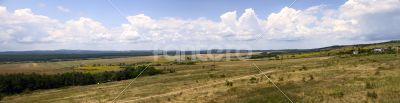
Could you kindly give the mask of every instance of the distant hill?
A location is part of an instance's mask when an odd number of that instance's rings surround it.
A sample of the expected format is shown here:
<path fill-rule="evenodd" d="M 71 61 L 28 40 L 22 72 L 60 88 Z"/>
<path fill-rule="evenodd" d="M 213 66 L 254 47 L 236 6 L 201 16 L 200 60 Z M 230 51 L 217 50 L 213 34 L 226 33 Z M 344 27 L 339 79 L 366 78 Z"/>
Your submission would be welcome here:
<path fill-rule="evenodd" d="M 121 51 L 106 51 L 84 50 L 46 50 L 24 51 L 14 51 L 0 52 L 0 63 L 15 62 L 36 62 L 59 61 L 63 61 L 78 60 L 96 58 L 113 58 L 122 57 L 143 56 L 147 56 L 156 55 L 153 53 L 163 54 L 161 53 L 166 53 L 169 55 L 179 55 L 179 53 L 188 55 L 194 53 L 206 54 L 207 53 L 225 53 L 246 52 L 250 52 L 250 50 L 246 50 L 224 49 L 212 49 L 214 50 L 185 51 L 171 50 L 167 51 L 157 50 L 143 50 Z M 393 40 L 385 42 L 377 43 L 366 44 L 344 45 L 338 45 L 320 48 L 310 49 L 294 49 L 272 50 L 252 50 L 252 52 L 259 52 L 279 54 L 296 53 L 305 53 L 312 52 L 329 51 L 350 49 L 359 48 L 365 48 L 363 49 L 372 48 L 379 48 L 396 47 L 400 47 L 400 40 Z"/>
<path fill-rule="evenodd" d="M 379 48 L 394 47 L 400 46 L 400 40 L 392 40 L 390 41 L 378 43 L 364 44 L 345 45 L 338 45 L 327 47 L 321 48 L 317 48 L 320 50 L 330 50 L 342 48 L 351 47 L 366 48 Z"/>
<path fill-rule="evenodd" d="M 103 51 L 87 50 L 34 50 L 32 51 L 12 51 L 0 52 L 0 56 L 2 54 L 93 54 L 110 53 L 120 53 L 137 52 L 154 52 L 151 50 L 144 50 L 128 51 Z"/>
<path fill-rule="evenodd" d="M 157 55 L 165 53 L 169 55 L 175 55 L 184 54 L 189 55 L 195 53 L 203 54 L 210 53 L 222 53 L 243 52 L 250 52 L 246 50 L 220 49 L 222 50 L 214 49 L 210 51 L 206 50 L 194 51 L 183 51 L 171 50 L 167 51 L 157 50 L 142 50 L 120 51 L 105 51 L 83 50 L 45 50 L 23 51 L 14 51 L 0 52 L 0 63 L 22 62 L 43 62 L 62 61 L 81 60 L 97 58 L 112 58 L 125 57 L 144 56 L 148 56 Z"/>
<path fill-rule="evenodd" d="M 79 50 L 56 50 L 52 51 L 18 51 L 0 52 L 0 62 L 4 62 L 2 63 L 9 62 L 35 62 L 56 61 L 65 61 L 78 60 L 96 58 L 114 58 L 118 57 L 137 56 L 148 56 L 153 55 L 153 51 L 99 51 Z"/>
<path fill-rule="evenodd" d="M 378 43 L 364 44 L 342 45 L 337 45 L 326 47 L 310 49 L 291 49 L 273 50 L 257 50 L 261 52 L 266 52 L 278 54 L 291 53 L 302 53 L 313 52 L 326 51 L 342 49 L 347 49 L 362 48 L 366 49 L 377 48 L 382 48 L 395 47 L 399 47 L 400 45 L 400 40 L 392 40 L 390 41 Z"/>

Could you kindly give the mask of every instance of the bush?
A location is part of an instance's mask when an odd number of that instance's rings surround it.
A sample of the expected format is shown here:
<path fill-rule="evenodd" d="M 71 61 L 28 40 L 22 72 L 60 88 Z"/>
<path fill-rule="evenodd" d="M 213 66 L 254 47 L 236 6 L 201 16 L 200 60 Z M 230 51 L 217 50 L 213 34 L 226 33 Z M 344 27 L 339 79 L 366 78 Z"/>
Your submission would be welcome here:
<path fill-rule="evenodd" d="M 374 74 L 375 75 L 380 75 L 380 71 L 378 70 L 376 70 Z"/>
<path fill-rule="evenodd" d="M 193 61 L 186 61 L 184 62 L 175 62 L 172 64 L 183 65 L 195 65 L 197 63 Z"/>
<path fill-rule="evenodd" d="M 314 76 L 313 75 L 309 75 L 310 80 L 314 80 Z"/>
<path fill-rule="evenodd" d="M 372 89 L 376 86 L 374 84 L 370 82 L 366 82 L 365 84 L 365 88 L 368 89 Z"/>
<path fill-rule="evenodd" d="M 231 81 L 226 80 L 226 86 L 233 86 L 233 82 Z"/>
<path fill-rule="evenodd" d="M 272 76 L 270 75 L 266 76 L 271 79 L 272 79 Z"/>
<path fill-rule="evenodd" d="M 307 70 L 307 67 L 303 65 L 301 69 L 300 70 L 300 71 L 305 70 Z"/>
<path fill-rule="evenodd" d="M 225 78 L 226 76 L 227 75 L 223 74 L 219 76 L 222 78 Z"/>
<path fill-rule="evenodd" d="M 339 91 L 337 92 L 336 92 L 330 95 L 334 96 L 332 97 L 340 98 L 344 97 L 345 94 L 343 93 L 345 92 Z"/>
<path fill-rule="evenodd" d="M 279 77 L 279 81 L 284 81 L 284 78 L 283 77 Z"/>
<path fill-rule="evenodd" d="M 251 55 L 250 59 L 257 59 L 264 58 L 268 58 L 272 57 L 279 58 L 277 54 L 275 54 L 263 52 L 263 53 L 256 55 Z"/>
<path fill-rule="evenodd" d="M 372 92 L 367 92 L 367 97 L 374 99 L 378 98 L 378 94 L 374 91 Z"/>
<path fill-rule="evenodd" d="M 175 73 L 177 71 L 174 69 L 169 69 L 169 71 L 168 69 L 169 73 Z"/>
<path fill-rule="evenodd" d="M 256 77 L 251 77 L 250 79 L 250 83 L 257 83 L 258 82 Z"/>

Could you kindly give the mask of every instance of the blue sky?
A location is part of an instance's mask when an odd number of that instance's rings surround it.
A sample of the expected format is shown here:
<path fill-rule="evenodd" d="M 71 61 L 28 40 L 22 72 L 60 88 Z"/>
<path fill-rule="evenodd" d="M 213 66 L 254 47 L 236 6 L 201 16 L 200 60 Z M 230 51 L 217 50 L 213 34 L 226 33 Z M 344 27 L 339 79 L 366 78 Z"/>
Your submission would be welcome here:
<path fill-rule="evenodd" d="M 334 45 L 353 44 L 377 42 L 400 39 L 400 0 L 297 0 L 292 6 L 288 7 L 294 0 L 169 0 L 0 0 L 0 36 L 0 51 L 75 49 L 86 50 L 128 50 L 177 49 L 229 49 L 292 49 L 315 48 Z"/>
<path fill-rule="evenodd" d="M 196 19 L 202 17 L 216 21 L 218 21 L 220 15 L 228 11 L 237 10 L 239 14 L 243 13 L 243 10 L 249 8 L 253 8 L 260 18 L 266 18 L 271 12 L 277 12 L 284 7 L 290 5 L 294 0 L 234 0 L 236 1 L 228 0 L 109 0 L 112 3 L 123 13 L 123 18 L 111 5 L 107 0 L 2 0 L 0 5 L 5 5 L 9 10 L 13 10 L 25 8 L 30 8 L 36 14 L 44 15 L 64 21 L 81 17 L 89 17 L 95 20 L 100 21 L 109 27 L 119 25 L 126 22 L 125 16 L 141 14 L 145 14 L 153 18 L 157 19 L 165 17 L 172 17 L 184 19 Z M 347 0 L 299 0 L 291 7 L 298 9 L 303 9 L 317 5 L 326 5 L 330 8 L 336 8 L 345 2 Z M 62 12 L 56 8 L 60 6 L 70 10 L 68 13 Z"/>

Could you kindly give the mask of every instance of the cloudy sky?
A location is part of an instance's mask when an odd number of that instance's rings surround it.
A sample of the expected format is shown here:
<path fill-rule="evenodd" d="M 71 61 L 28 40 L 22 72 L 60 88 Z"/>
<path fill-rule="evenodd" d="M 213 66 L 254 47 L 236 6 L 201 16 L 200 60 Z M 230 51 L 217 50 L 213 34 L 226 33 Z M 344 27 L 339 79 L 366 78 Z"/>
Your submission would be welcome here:
<path fill-rule="evenodd" d="M 73 49 L 88 50 L 141 50 L 160 49 L 171 50 L 184 49 L 188 50 L 211 49 L 279 49 L 312 48 L 335 45 L 378 42 L 389 40 L 400 39 L 400 0 L 298 0 L 294 3 L 294 0 L 209 0 L 133 0 L 128 1 L 116 0 L 18 0 L 0 0 L 0 51 L 41 50 Z"/>

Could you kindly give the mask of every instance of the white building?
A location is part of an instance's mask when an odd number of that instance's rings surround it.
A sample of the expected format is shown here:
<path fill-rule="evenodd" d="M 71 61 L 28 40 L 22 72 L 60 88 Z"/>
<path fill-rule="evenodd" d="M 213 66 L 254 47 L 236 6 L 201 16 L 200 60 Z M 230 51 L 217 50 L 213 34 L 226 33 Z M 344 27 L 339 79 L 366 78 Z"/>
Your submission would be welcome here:
<path fill-rule="evenodd" d="M 383 49 L 381 48 L 376 48 L 372 50 L 375 52 L 383 52 Z"/>
<path fill-rule="evenodd" d="M 354 54 L 359 54 L 359 51 L 358 50 L 354 50 L 353 53 Z"/>

